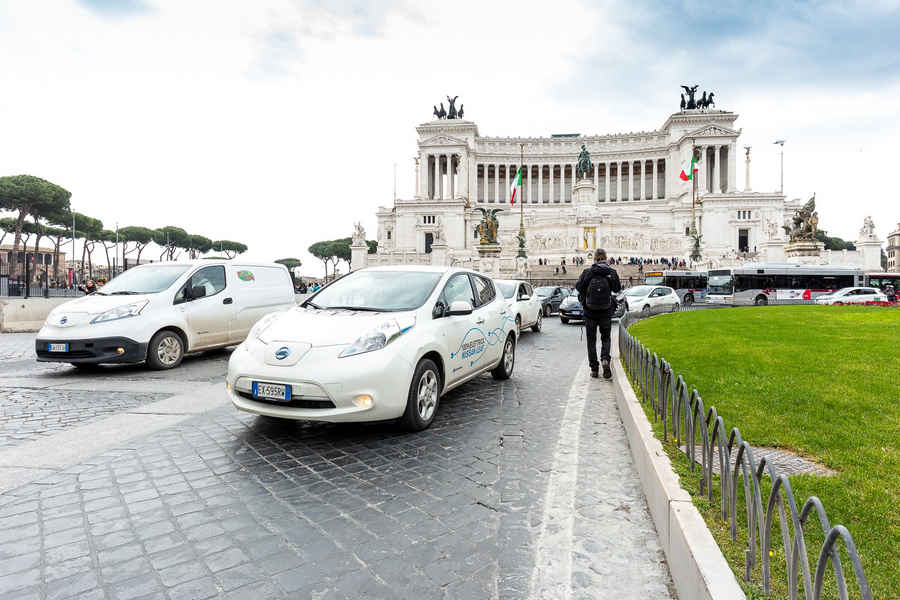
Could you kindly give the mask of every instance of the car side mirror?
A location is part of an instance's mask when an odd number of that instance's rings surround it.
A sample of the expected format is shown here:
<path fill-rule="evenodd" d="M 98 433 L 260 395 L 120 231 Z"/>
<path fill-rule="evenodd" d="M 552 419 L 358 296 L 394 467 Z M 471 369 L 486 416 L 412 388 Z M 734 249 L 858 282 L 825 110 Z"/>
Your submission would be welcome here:
<path fill-rule="evenodd" d="M 433 319 L 443 318 L 446 312 L 446 308 L 443 302 L 439 301 L 435 305 L 432 312 Z"/>
<path fill-rule="evenodd" d="M 190 295 L 191 299 L 201 298 L 206 296 L 206 290 L 205 286 L 192 286 L 190 289 Z"/>
<path fill-rule="evenodd" d="M 527 295 L 523 295 L 519 297 L 519 300 L 524 301 L 529 301 L 531 298 L 531 296 Z"/>
<path fill-rule="evenodd" d="M 473 312 L 473 308 L 470 303 L 465 301 L 458 300 L 451 302 L 449 310 L 446 314 L 449 316 L 468 315 Z"/>

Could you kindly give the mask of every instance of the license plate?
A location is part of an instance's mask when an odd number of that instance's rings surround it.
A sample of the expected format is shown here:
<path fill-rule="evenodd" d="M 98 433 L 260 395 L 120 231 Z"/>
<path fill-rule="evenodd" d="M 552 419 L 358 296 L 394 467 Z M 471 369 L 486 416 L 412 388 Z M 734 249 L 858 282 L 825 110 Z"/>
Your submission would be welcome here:
<path fill-rule="evenodd" d="M 69 352 L 69 345 L 66 343 L 49 343 L 48 346 L 48 352 Z"/>
<path fill-rule="evenodd" d="M 258 382 L 254 381 L 252 384 L 252 397 L 275 400 L 287 402 L 291 400 L 291 386 L 289 385 Z"/>
<path fill-rule="evenodd" d="M 573 311 L 573 314 L 576 315 L 580 315 L 583 313 L 580 311 Z"/>

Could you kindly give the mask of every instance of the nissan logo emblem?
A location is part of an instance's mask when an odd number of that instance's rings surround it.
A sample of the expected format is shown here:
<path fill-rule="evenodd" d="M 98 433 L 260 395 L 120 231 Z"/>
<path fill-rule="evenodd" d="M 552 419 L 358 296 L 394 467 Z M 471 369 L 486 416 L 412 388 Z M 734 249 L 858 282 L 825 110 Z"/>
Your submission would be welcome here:
<path fill-rule="evenodd" d="M 289 348 L 284 346 L 276 350 L 274 357 L 279 360 L 284 360 L 289 356 L 291 352 Z"/>

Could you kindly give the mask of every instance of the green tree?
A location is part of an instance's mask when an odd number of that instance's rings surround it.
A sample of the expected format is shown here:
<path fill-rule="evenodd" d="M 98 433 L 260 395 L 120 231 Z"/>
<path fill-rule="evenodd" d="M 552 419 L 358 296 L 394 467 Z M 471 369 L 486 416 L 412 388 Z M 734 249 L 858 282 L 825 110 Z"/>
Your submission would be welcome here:
<path fill-rule="evenodd" d="M 838 237 L 831 237 L 827 235 L 827 231 L 821 230 L 817 230 L 815 236 L 816 240 L 825 244 L 825 249 L 837 251 L 846 249 L 847 250 L 855 250 L 855 244 L 851 241 L 846 241 Z"/>
<path fill-rule="evenodd" d="M 282 258 L 273 262 L 286 266 L 294 282 L 295 286 L 298 284 L 298 280 L 295 274 L 295 269 L 302 265 L 302 261 L 297 258 Z"/>
<path fill-rule="evenodd" d="M 188 243 L 189 247 L 188 249 L 191 259 L 196 259 L 200 254 L 204 254 L 210 251 L 212 247 L 212 241 L 208 238 L 201 235 L 188 235 Z"/>
<path fill-rule="evenodd" d="M 148 244 L 153 241 L 153 230 L 149 228 L 138 226 L 130 226 L 119 229 L 120 240 L 123 244 L 122 253 L 122 264 L 125 265 L 127 255 L 137 251 L 136 263 L 140 264 L 141 254 Z"/>
<path fill-rule="evenodd" d="M 81 264 L 81 278 L 84 279 L 85 254 L 87 256 L 88 271 L 89 277 L 93 277 L 92 264 L 92 254 L 95 245 L 104 228 L 101 220 L 90 217 L 81 213 L 74 213 L 75 221 L 75 235 L 83 241 L 82 247 Z"/>
<path fill-rule="evenodd" d="M 167 226 L 154 230 L 153 241 L 163 249 L 158 260 L 163 260 L 163 256 L 168 260 L 173 260 L 177 258 L 176 250 L 188 248 L 190 245 L 189 239 L 190 237 L 184 229 L 173 226 Z"/>
<path fill-rule="evenodd" d="M 53 268 L 54 277 L 58 282 L 60 278 L 60 261 L 59 259 L 62 246 L 66 241 L 71 240 L 72 235 L 71 230 L 71 221 L 67 227 L 51 227 L 45 228 L 44 234 L 52 243 L 54 251 Z"/>
<path fill-rule="evenodd" d="M 11 234 L 15 232 L 16 221 L 14 218 L 7 217 L 3 218 L 0 218 L 0 237 L 0 244 L 1 246 L 8 234 Z"/>
<path fill-rule="evenodd" d="M 243 243 L 227 240 L 213 241 L 211 249 L 224 254 L 230 260 L 234 258 L 238 255 L 248 250 L 248 247 Z"/>
<path fill-rule="evenodd" d="M 308 248 L 309 253 L 323 262 L 325 267 L 325 279 L 328 280 L 328 269 L 329 263 L 333 263 L 335 267 L 339 258 L 336 254 L 339 250 L 339 249 L 335 247 L 334 241 L 329 241 L 320 241 L 313 244 Z"/>
<path fill-rule="evenodd" d="M 69 210 L 71 193 L 59 186 L 43 179 L 29 175 L 17 175 L 13 176 L 0 177 L 0 209 L 18 212 L 15 225 L 13 248 L 13 255 L 16 255 L 21 240 L 26 218 L 30 215 L 39 220 L 46 213 L 61 212 Z M 15 260 L 13 268 L 18 275 L 18 261 Z"/>

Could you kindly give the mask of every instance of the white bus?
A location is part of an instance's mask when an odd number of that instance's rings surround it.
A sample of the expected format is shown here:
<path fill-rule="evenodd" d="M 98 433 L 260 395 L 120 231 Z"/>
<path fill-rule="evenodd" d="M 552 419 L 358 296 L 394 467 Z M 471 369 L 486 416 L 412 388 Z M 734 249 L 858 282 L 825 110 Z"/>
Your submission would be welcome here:
<path fill-rule="evenodd" d="M 740 305 L 764 305 L 777 301 L 781 303 L 812 303 L 816 297 L 846 287 L 864 285 L 865 276 L 861 269 L 853 267 L 789 264 L 771 264 L 759 263 L 724 269 L 711 269 L 708 274 L 707 302 Z"/>
<path fill-rule="evenodd" d="M 666 286 L 674 289 L 683 305 L 688 306 L 706 297 L 707 279 L 707 273 L 703 271 L 671 270 L 663 271 L 651 271 L 645 273 L 644 284 L 649 285 Z"/>

